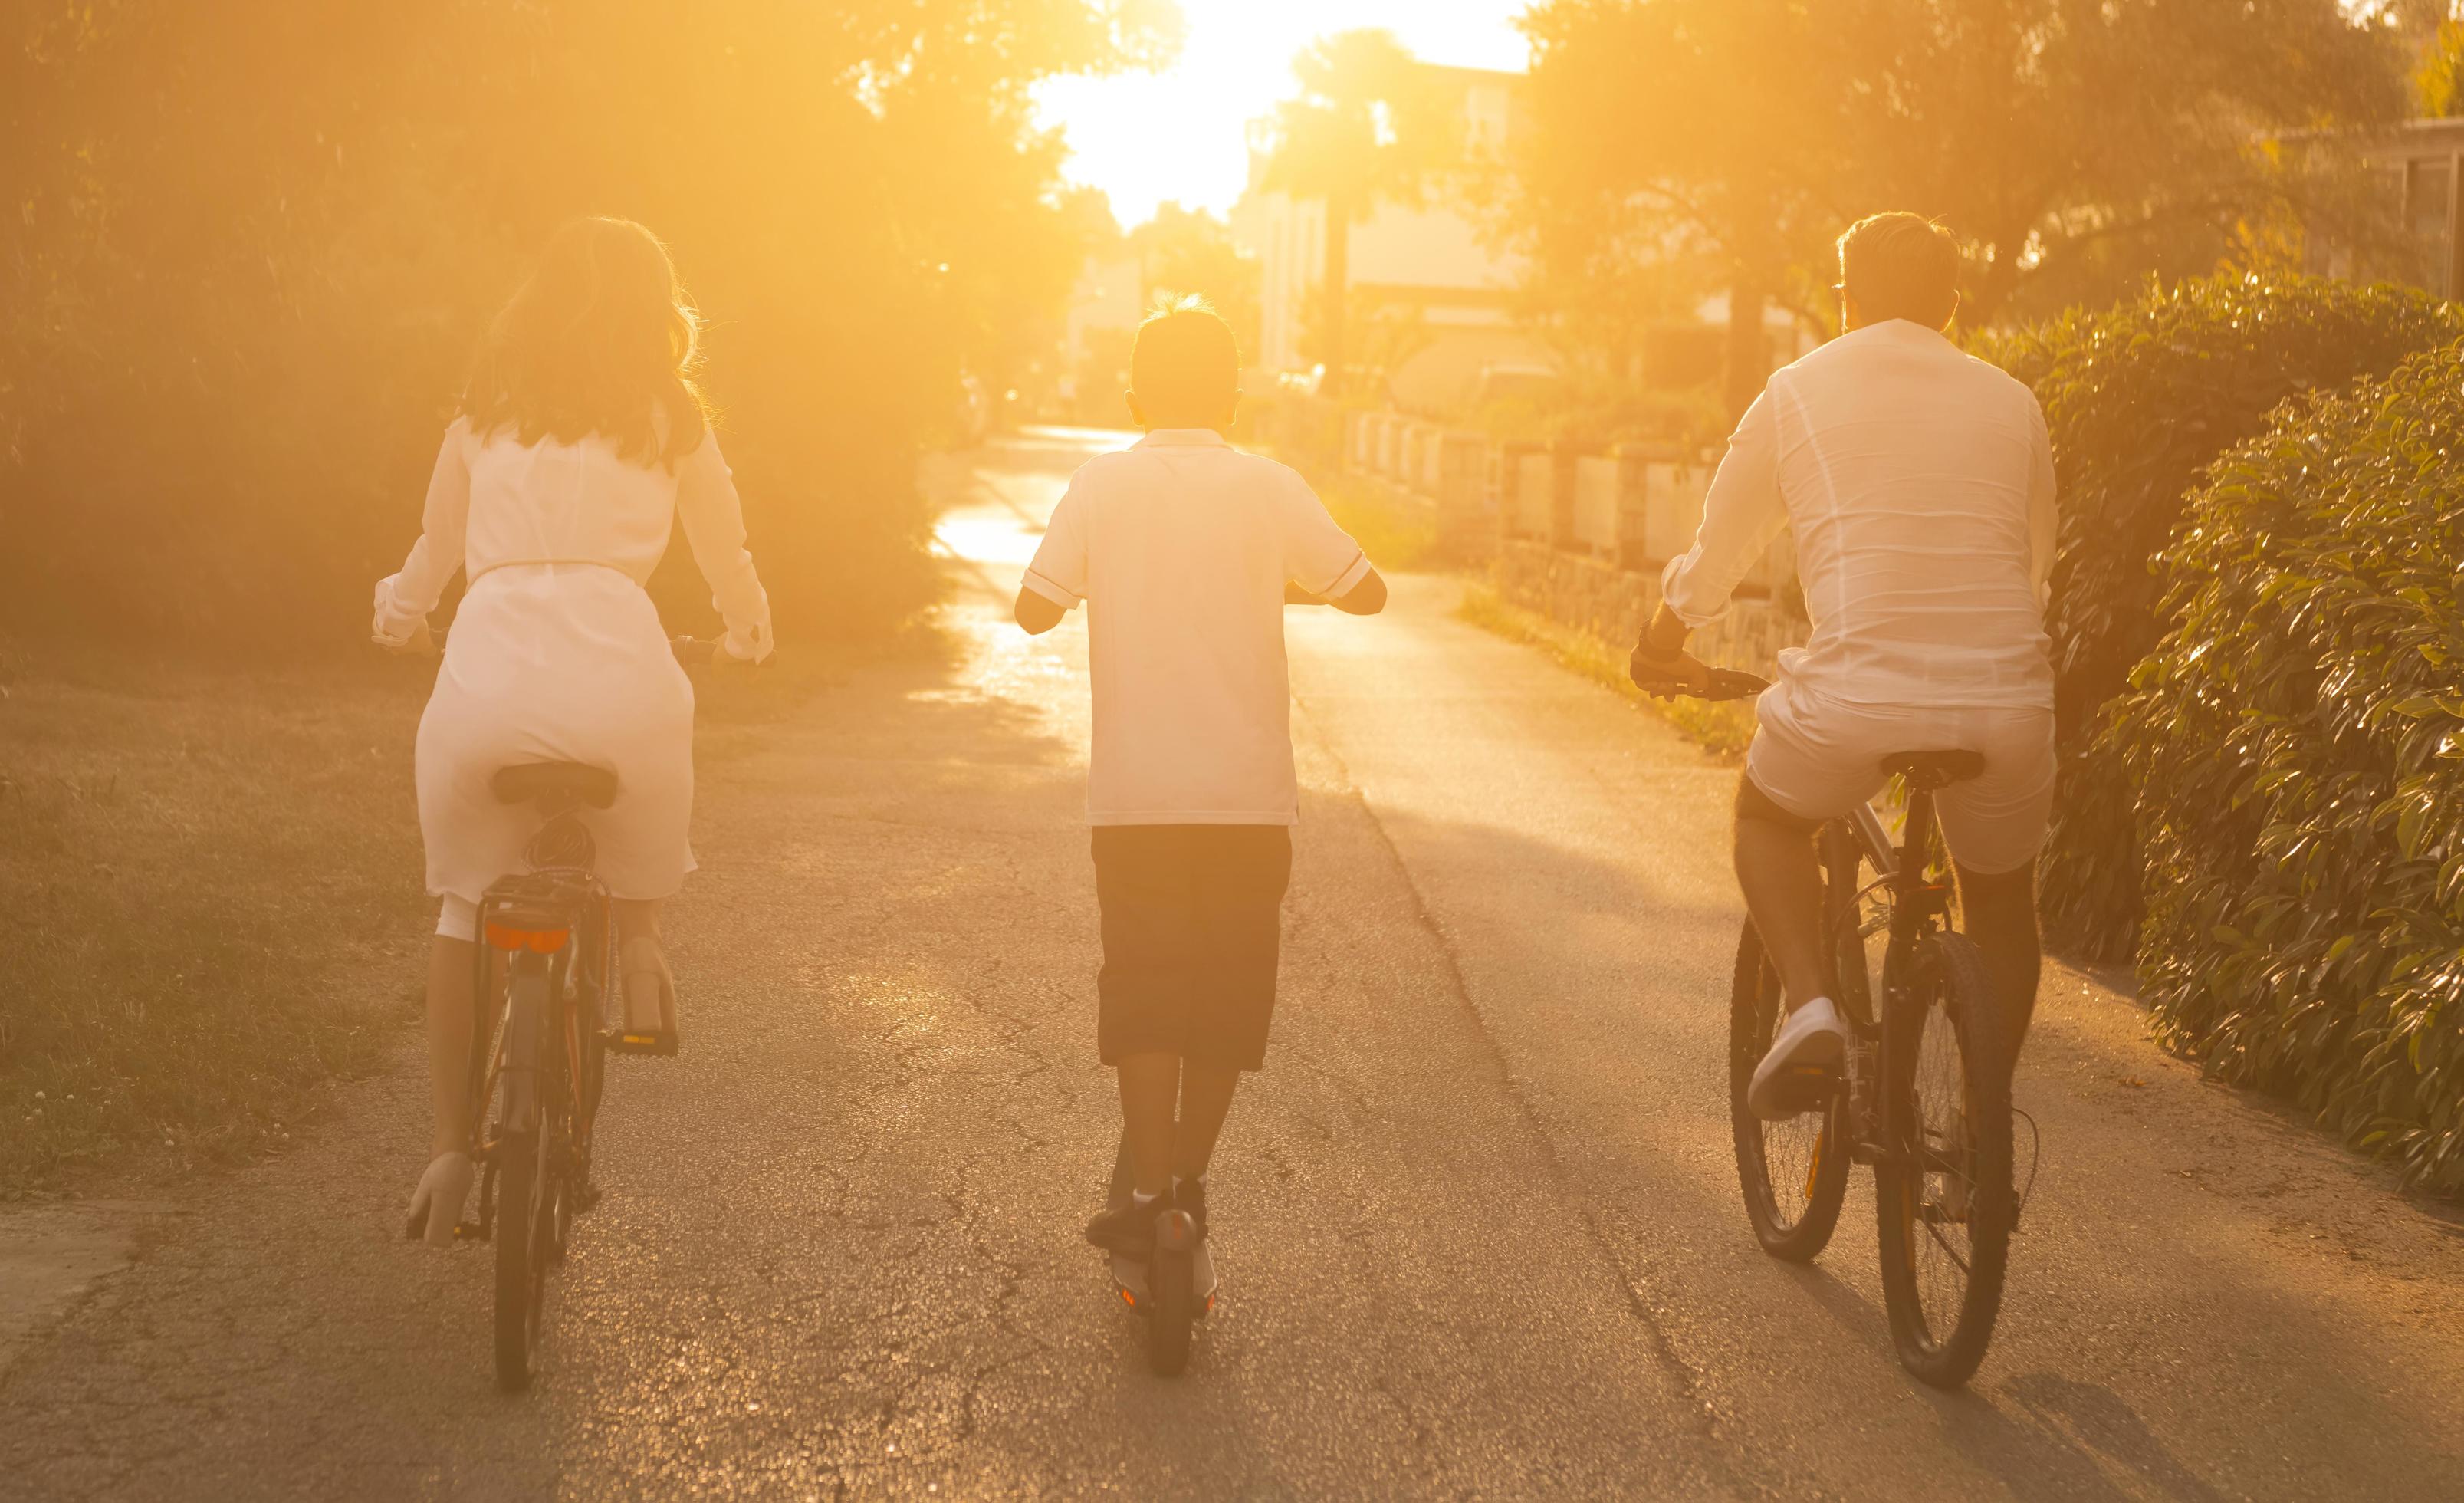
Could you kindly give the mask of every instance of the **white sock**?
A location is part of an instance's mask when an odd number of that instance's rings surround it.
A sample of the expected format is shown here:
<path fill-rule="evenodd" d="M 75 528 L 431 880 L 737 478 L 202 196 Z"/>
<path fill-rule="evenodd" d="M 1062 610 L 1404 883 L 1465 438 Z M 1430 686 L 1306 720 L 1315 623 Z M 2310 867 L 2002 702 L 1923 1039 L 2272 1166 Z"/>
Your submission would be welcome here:
<path fill-rule="evenodd" d="M 1153 1205 L 1161 1198 L 1160 1194 L 1150 1194 L 1133 1190 L 1133 1207 L 1138 1209 L 1143 1209 Z"/>

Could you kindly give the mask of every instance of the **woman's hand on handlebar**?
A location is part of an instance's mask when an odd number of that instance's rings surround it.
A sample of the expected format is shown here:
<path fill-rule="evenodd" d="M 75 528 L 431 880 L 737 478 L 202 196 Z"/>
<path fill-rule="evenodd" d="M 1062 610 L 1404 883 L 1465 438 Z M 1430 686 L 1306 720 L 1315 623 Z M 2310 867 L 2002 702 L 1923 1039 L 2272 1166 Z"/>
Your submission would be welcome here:
<path fill-rule="evenodd" d="M 723 641 L 695 639 L 689 636 L 679 635 L 671 639 L 671 647 L 679 663 L 689 670 L 702 668 L 731 670 L 755 668 L 767 660 L 739 657 L 728 650 Z"/>
<path fill-rule="evenodd" d="M 428 622 L 423 619 L 409 635 L 398 642 L 380 637 L 373 638 L 376 644 L 394 655 L 409 657 L 433 657 L 439 654 L 440 647 Z"/>

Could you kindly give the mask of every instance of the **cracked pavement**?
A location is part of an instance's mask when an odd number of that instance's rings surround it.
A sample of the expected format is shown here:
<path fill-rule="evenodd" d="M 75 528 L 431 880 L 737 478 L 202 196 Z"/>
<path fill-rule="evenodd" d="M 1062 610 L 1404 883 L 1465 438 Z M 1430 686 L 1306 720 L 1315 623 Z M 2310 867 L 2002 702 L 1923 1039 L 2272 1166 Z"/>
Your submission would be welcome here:
<path fill-rule="evenodd" d="M 1158 1381 L 1079 1225 L 1097 1204 L 1117 1132 L 1111 1084 L 1093 1061 L 1094 910 L 1083 808 L 1084 626 L 1030 641 L 1007 624 L 1007 600 L 1062 480 L 1101 436 L 1047 431 L 933 469 L 957 595 L 945 613 L 946 657 L 873 665 L 786 721 L 704 726 L 697 874 L 669 924 L 689 1029 L 679 1060 L 613 1062 L 600 1154 L 606 1192 L 553 1282 L 541 1377 L 515 1398 L 490 1384 L 487 1259 L 394 1240 L 425 1140 L 425 1086 L 410 1053 L 293 1152 L 212 1183 L 187 1215 L 154 1218 L 135 1260 L 23 1340 L 0 1379 L 0 1496 L 43 1498 L 998 1495 L 2450 1497 L 2464 1450 L 2464 1228 L 2270 1104 L 2214 1086 L 2152 1050 L 2127 999 L 2054 966 L 2017 1090 L 2046 1142 L 1996 1348 L 1969 1394 L 1934 1395 L 1898 1370 L 1880 1309 L 1869 1189 L 1861 1177 L 1830 1251 L 1809 1271 L 1762 1257 L 1737 1204 L 1723 1076 L 1727 973 L 1740 914 L 1723 843 L 1733 775 L 1618 697 L 1452 618 L 1453 583 L 1406 577 L 1385 618 L 1291 613 L 1303 804 L 1273 1052 L 1234 1111 L 1213 1193 L 1226 1290 L 1184 1380 Z"/>

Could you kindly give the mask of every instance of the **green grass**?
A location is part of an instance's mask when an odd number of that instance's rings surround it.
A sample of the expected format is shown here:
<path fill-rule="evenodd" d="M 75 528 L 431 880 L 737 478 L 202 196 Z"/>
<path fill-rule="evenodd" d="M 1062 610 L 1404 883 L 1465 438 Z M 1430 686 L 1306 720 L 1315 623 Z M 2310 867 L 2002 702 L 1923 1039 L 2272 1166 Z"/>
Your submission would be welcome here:
<path fill-rule="evenodd" d="M 21 649 L 0 662 L 0 1195 L 52 1186 L 80 1169 L 231 1160 L 279 1139 L 315 1109 L 318 1084 L 370 1070 L 390 1034 L 414 1014 L 429 917 L 410 781 L 411 740 L 428 677 L 393 659 L 270 672 L 178 670 L 88 660 L 34 666 Z"/>
<path fill-rule="evenodd" d="M 1337 523 L 1353 538 L 1376 567 L 1389 571 L 1409 571 L 1433 563 L 1438 542 L 1435 517 L 1426 509 L 1394 499 L 1354 477 L 1339 475 L 1327 480 L 1318 493 Z"/>
<path fill-rule="evenodd" d="M 413 734 L 434 670 L 372 652 L 325 664 L 253 671 L 45 657 L 0 641 L 0 1199 L 118 1176 L 243 1160 L 279 1143 L 330 1101 L 329 1084 L 374 1071 L 420 1015 L 434 901 L 427 896 L 412 783 Z M 845 675 L 844 667 L 803 652 L 757 674 L 702 689 L 705 726 L 723 749 Z"/>
<path fill-rule="evenodd" d="M 1510 640 L 1537 647 L 1566 667 L 1609 687 L 1655 713 L 1687 737 L 1727 760 L 1741 759 L 1752 737 L 1755 721 L 1750 701 L 1713 703 L 1691 699 L 1656 699 L 1636 688 L 1628 675 L 1626 650 L 1612 648 L 1589 632 L 1571 628 L 1504 600 L 1491 586 L 1468 583 L 1458 614 L 1463 619 Z"/>

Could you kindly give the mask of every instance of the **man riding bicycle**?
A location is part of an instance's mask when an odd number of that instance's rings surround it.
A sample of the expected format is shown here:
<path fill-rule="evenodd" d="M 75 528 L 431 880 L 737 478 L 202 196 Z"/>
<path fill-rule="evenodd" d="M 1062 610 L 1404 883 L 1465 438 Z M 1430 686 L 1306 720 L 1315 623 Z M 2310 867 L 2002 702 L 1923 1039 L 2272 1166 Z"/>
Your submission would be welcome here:
<path fill-rule="evenodd" d="M 1631 660 L 1633 679 L 1645 689 L 1702 692 L 1708 670 L 1683 650 L 1688 633 L 1722 615 L 1735 587 L 1785 527 L 1793 530 L 1811 632 L 1807 646 L 1780 653 L 1776 683 L 1763 695 L 1736 807 L 1735 865 L 1753 923 L 1781 980 L 1789 1014 L 1751 1080 L 1748 1104 L 1766 1118 L 1792 1115 L 1779 1082 L 1800 1068 L 1838 1068 L 1847 1026 L 1828 993 L 1814 831 L 1881 789 L 1888 754 L 1960 749 L 1983 754 L 1983 773 L 1938 793 L 1940 826 L 1957 868 L 1966 924 L 2010 1013 L 2013 1058 L 2029 1023 L 2040 971 L 2033 870 L 2047 829 L 2055 780 L 2053 672 L 2043 614 L 2056 542 L 2055 478 L 2046 422 L 2030 388 L 1958 349 L 1945 335 L 1958 307 L 1959 247 L 1945 227 L 1911 213 L 1882 213 L 1858 222 L 1838 240 L 1843 335 L 1775 374 L 1741 420 L 1709 489 L 1694 546 L 1665 569 L 1660 605 Z"/>

